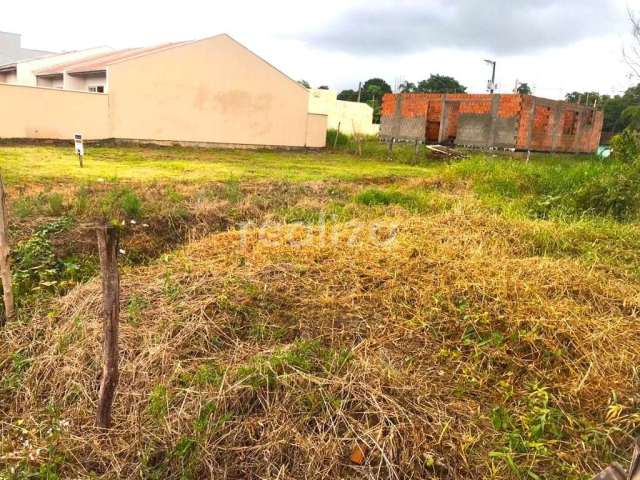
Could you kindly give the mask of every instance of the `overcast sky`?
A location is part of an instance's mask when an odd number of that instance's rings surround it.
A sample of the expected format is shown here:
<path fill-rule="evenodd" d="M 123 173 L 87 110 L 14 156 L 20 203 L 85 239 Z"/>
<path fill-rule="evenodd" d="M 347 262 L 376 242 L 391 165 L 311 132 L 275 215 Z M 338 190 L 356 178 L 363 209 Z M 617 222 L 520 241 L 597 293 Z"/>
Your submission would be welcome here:
<path fill-rule="evenodd" d="M 96 2 L 81 0 L 46 2 L 23 0 L 19 2 L 4 2 L 0 9 L 0 30 L 23 33 L 23 47 L 56 50 L 72 50 L 102 45 L 118 48 L 205 37 L 220 33 L 228 33 L 295 79 L 305 78 L 314 86 L 325 84 L 334 89 L 357 88 L 358 81 L 379 75 L 393 86 L 403 80 L 417 81 L 435 72 L 454 76 L 473 92 L 483 92 L 491 70 L 482 60 L 488 57 L 497 61 L 497 81 L 501 92 L 511 91 L 517 80 L 528 82 L 537 95 L 558 98 L 572 90 L 595 90 L 605 93 L 618 93 L 634 82 L 622 59 L 622 46 L 630 41 L 627 7 L 640 11 L 640 0 L 326 0 L 322 1 L 290 0 L 177 1 L 115 0 Z"/>

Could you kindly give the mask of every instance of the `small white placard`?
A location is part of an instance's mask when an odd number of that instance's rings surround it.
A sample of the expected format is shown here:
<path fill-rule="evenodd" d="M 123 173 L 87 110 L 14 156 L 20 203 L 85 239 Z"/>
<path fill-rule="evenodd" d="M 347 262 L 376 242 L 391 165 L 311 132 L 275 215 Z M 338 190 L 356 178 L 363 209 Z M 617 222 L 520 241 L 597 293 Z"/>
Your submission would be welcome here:
<path fill-rule="evenodd" d="M 75 151 L 77 155 L 84 156 L 84 151 L 82 135 L 80 134 L 75 134 L 74 137 Z"/>

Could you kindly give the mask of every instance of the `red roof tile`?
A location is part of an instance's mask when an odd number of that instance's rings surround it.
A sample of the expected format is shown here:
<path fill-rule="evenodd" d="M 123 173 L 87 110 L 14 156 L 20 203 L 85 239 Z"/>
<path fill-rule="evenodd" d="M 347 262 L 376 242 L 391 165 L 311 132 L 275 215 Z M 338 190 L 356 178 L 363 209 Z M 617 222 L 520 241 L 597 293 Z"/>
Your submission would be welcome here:
<path fill-rule="evenodd" d="M 71 73 L 84 73 L 100 71 L 104 71 L 108 65 L 121 61 L 126 60 L 176 46 L 186 44 L 192 42 L 179 42 L 175 43 L 167 43 L 151 47 L 125 49 L 112 52 L 99 54 L 95 56 L 72 62 L 64 63 L 35 72 L 39 76 L 61 74 L 64 72 Z"/>

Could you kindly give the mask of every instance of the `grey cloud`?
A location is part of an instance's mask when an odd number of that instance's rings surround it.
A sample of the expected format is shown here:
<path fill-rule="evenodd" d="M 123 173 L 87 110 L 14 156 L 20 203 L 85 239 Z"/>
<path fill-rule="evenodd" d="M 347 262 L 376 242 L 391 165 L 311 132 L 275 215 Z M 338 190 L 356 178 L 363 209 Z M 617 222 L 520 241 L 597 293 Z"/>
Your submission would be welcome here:
<path fill-rule="evenodd" d="M 530 53 L 547 48 L 565 46 L 589 37 L 596 37 L 605 33 L 622 33 L 626 27 L 624 9 L 610 0 L 418 0 L 372 1 L 348 9 L 330 24 L 304 34 L 301 39 L 311 46 L 329 50 L 335 50 L 359 54 L 408 54 L 439 48 L 459 48 L 480 50 L 503 55 Z"/>

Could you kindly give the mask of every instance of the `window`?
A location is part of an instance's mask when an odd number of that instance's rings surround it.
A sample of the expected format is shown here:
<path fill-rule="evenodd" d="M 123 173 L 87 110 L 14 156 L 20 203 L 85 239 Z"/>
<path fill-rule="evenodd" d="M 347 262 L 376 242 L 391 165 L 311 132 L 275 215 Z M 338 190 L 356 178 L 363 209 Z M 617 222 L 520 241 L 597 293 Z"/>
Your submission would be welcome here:
<path fill-rule="evenodd" d="M 563 121 L 563 135 L 575 135 L 576 133 L 577 126 L 579 115 L 579 113 L 575 111 L 565 111 Z"/>
<path fill-rule="evenodd" d="M 100 85 L 101 86 L 90 86 L 88 87 L 88 91 L 94 93 L 104 93 L 104 86 Z"/>
<path fill-rule="evenodd" d="M 589 127 L 593 126 L 595 114 L 595 109 L 588 111 L 585 112 L 586 120 L 585 124 Z"/>

